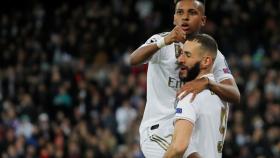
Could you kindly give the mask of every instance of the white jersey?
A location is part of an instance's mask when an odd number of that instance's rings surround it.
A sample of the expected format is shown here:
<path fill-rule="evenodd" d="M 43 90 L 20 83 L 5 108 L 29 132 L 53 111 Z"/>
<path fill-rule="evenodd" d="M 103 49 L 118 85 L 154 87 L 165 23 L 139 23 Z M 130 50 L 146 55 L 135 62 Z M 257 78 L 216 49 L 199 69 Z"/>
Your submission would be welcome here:
<path fill-rule="evenodd" d="M 173 43 L 166 46 L 157 51 L 148 61 L 147 82 L 147 100 L 145 109 L 142 121 L 140 127 L 140 137 L 143 130 L 163 120 L 170 119 L 174 116 L 174 112 L 175 108 L 174 105 L 176 97 L 176 92 L 183 84 L 179 78 L 179 69 L 177 69 L 176 58 L 176 51 L 178 54 L 178 44 Z M 224 56 L 218 51 L 216 59 L 214 63 L 213 70 L 214 75 L 217 82 L 219 82 L 225 79 L 233 78 L 226 63 Z M 169 33 L 163 33 L 154 35 L 144 44 L 141 47 L 154 43 L 168 34 Z M 181 46 L 184 44 L 180 44 Z"/>
<path fill-rule="evenodd" d="M 192 94 L 187 95 L 187 96 L 178 102 L 175 116 L 175 120 L 180 119 L 184 119 L 189 121 L 194 124 L 193 132 L 191 138 L 191 143 L 189 146 L 196 149 L 197 152 L 204 158 L 222 158 L 222 149 L 225 136 L 226 132 L 226 127 L 228 112 L 228 107 L 227 103 L 223 102 L 217 95 L 210 91 L 211 90 L 205 89 L 201 93 L 197 94 L 196 99 L 192 102 L 190 102 Z M 190 154 L 192 149 L 187 149 L 186 153 L 185 153 L 184 157 L 186 157 Z M 209 74 L 206 76 L 210 79 L 214 80 L 213 74 Z"/>

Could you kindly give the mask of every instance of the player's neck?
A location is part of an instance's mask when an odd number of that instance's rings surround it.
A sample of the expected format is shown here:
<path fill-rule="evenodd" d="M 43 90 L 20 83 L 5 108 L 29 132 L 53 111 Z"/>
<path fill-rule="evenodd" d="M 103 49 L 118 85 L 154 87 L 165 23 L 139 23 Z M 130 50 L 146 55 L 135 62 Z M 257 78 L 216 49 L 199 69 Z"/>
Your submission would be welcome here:
<path fill-rule="evenodd" d="M 192 37 L 200 33 L 198 32 L 200 31 L 195 31 L 197 32 L 194 32 L 190 34 L 189 33 L 186 37 L 186 41 L 187 40 Z"/>
<path fill-rule="evenodd" d="M 197 75 L 196 79 L 202 78 L 201 77 L 211 73 L 211 70 L 207 69 L 201 69 L 199 74 Z"/>

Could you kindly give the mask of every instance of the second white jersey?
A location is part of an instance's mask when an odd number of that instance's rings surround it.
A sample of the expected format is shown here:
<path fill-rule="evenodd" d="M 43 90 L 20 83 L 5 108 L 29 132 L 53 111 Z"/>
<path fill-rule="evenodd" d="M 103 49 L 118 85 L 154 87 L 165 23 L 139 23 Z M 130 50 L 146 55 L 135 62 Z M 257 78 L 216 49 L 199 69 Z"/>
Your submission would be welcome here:
<path fill-rule="evenodd" d="M 140 127 L 140 135 L 144 129 L 153 125 L 163 120 L 170 119 L 174 116 L 174 105 L 176 97 L 176 93 L 183 84 L 179 78 L 179 69 L 177 69 L 176 58 L 176 54 L 178 50 L 178 44 L 173 43 L 162 48 L 156 52 L 148 62 L 147 83 L 147 100 L 145 109 L 142 121 Z M 227 65 L 224 56 L 218 51 L 216 59 L 214 63 L 213 69 L 213 73 L 217 82 L 219 82 L 225 79 L 233 78 Z M 142 47 L 149 44 L 154 43 L 169 33 L 163 33 L 154 35 L 149 39 L 148 39 L 146 43 L 141 46 Z"/>
<path fill-rule="evenodd" d="M 191 137 L 191 141 L 189 146 L 192 148 L 187 150 L 184 157 L 186 157 L 193 152 L 193 148 L 199 153 L 201 157 L 206 158 L 222 158 L 222 149 L 226 132 L 227 119 L 228 113 L 228 105 L 222 101 L 218 96 L 207 89 L 198 94 L 197 94 L 196 98 L 193 102 L 189 102 L 193 94 L 187 96 L 178 102 L 176 110 L 175 120 L 178 119 L 184 119 L 189 121 L 194 124 L 193 132 Z M 211 79 L 214 80 L 213 74 L 212 76 L 207 76 Z"/>

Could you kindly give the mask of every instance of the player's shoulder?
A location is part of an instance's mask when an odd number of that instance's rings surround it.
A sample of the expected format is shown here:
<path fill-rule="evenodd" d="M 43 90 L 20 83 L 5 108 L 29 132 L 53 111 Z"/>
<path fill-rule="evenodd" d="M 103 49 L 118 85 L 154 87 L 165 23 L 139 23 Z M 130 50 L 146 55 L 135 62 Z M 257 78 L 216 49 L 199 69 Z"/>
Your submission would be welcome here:
<path fill-rule="evenodd" d="M 163 37 L 167 36 L 167 35 L 171 32 L 164 32 L 156 34 L 160 36 Z"/>
<path fill-rule="evenodd" d="M 158 41 L 160 39 L 168 35 L 170 33 L 168 32 L 161 32 L 163 33 L 158 33 L 151 36 L 146 43 L 147 44 L 154 43 Z"/>
<path fill-rule="evenodd" d="M 204 99 L 210 96 L 215 95 L 216 95 L 216 94 L 212 92 L 212 91 L 208 89 L 205 89 L 203 90 L 199 93 L 197 94 L 196 98 L 199 100 L 206 100 Z"/>
<path fill-rule="evenodd" d="M 199 93 L 197 94 L 193 102 L 198 103 L 196 104 L 201 104 L 199 103 L 207 101 L 209 100 L 210 102 L 211 98 L 213 98 L 217 97 L 217 95 L 209 89 L 205 89 L 203 90 Z M 215 81 L 213 74 L 208 74 L 210 75 L 207 75 L 209 79 Z"/>
<path fill-rule="evenodd" d="M 209 96 L 211 93 L 212 92 L 208 89 L 205 89 L 200 92 L 201 93 L 196 94 L 196 95 L 193 101 L 191 101 L 193 94 L 194 93 L 190 93 L 180 100 L 179 102 L 186 104 L 190 104 L 191 103 L 195 104 L 205 100 L 205 98 Z"/>
<path fill-rule="evenodd" d="M 222 66 L 220 65 L 224 65 L 226 61 L 224 60 L 226 60 L 224 55 L 222 54 L 220 50 L 217 50 L 217 53 L 216 58 L 214 62 L 214 66 L 213 67 L 214 71 L 220 69 L 218 68 Z"/>
<path fill-rule="evenodd" d="M 190 101 L 190 97 L 189 99 L 188 97 L 184 103 L 179 106 L 183 108 L 184 108 L 188 106 L 188 108 L 191 108 L 195 110 L 197 114 L 202 113 L 209 108 L 205 108 L 212 104 L 217 102 L 215 94 L 211 93 L 211 91 L 207 89 L 205 89 L 196 95 L 193 101 Z"/>
<path fill-rule="evenodd" d="M 194 105 L 194 106 L 198 105 L 202 102 L 205 101 L 205 98 L 209 97 L 210 91 L 207 89 L 204 90 L 197 94 L 196 95 L 193 101 L 192 100 L 193 93 L 190 93 L 183 98 L 178 102 L 178 104 L 189 105 Z"/>
<path fill-rule="evenodd" d="M 201 101 L 205 101 L 205 99 L 209 97 L 211 95 L 211 91 L 209 89 L 205 89 L 200 92 L 201 93 L 196 94 L 196 96 L 194 100 L 192 101 L 195 103 L 200 103 Z"/>
<path fill-rule="evenodd" d="M 157 33 L 151 36 L 151 37 L 162 38 L 168 35 L 170 32 L 160 32 L 162 33 Z"/>
<path fill-rule="evenodd" d="M 217 59 L 223 59 L 224 61 L 225 58 L 221 51 L 219 50 L 217 50 L 216 60 Z"/>
<path fill-rule="evenodd" d="M 208 97 L 214 95 L 216 95 L 211 91 L 209 91 L 211 90 L 207 88 L 207 89 L 202 90 L 201 92 L 197 94 L 198 99 L 203 100 Z M 210 80 L 216 82 L 215 78 L 213 73 L 207 73 L 209 74 L 205 74 L 201 77 L 207 77 L 209 81 Z"/>
<path fill-rule="evenodd" d="M 184 97 L 180 100 L 180 102 L 189 103 L 191 102 L 191 100 L 193 93 L 190 93 Z M 180 98 L 180 95 L 179 96 Z"/>

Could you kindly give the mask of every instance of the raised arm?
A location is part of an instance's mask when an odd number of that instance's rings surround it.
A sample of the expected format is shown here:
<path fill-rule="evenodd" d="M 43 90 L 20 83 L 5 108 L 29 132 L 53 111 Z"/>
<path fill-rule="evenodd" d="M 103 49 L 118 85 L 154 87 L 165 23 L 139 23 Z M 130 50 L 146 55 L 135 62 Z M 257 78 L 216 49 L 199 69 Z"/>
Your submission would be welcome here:
<path fill-rule="evenodd" d="M 144 46 L 140 47 L 133 52 L 130 56 L 130 64 L 134 66 L 134 65 L 138 65 L 143 63 L 150 59 L 158 50 L 166 45 L 169 45 L 173 43 L 174 42 L 183 42 L 185 39 L 185 34 L 183 30 L 178 26 L 175 26 L 173 30 L 166 36 L 161 38 L 155 38 L 155 37 L 148 40 Z"/>
<path fill-rule="evenodd" d="M 151 43 L 151 44 L 141 47 L 140 47 L 133 52 L 130 56 L 130 64 L 133 66 L 138 65 L 143 63 L 149 59 L 159 50 L 158 46 L 154 43 Z"/>

